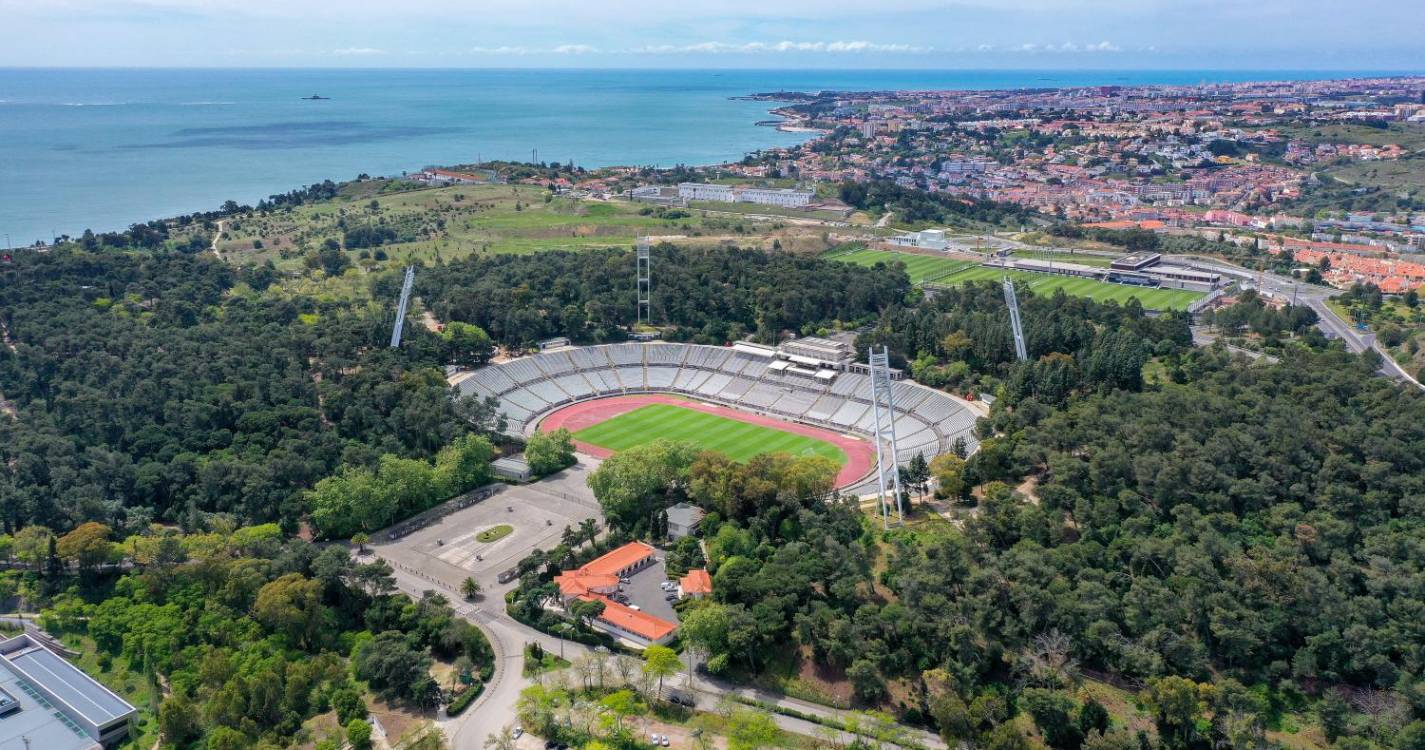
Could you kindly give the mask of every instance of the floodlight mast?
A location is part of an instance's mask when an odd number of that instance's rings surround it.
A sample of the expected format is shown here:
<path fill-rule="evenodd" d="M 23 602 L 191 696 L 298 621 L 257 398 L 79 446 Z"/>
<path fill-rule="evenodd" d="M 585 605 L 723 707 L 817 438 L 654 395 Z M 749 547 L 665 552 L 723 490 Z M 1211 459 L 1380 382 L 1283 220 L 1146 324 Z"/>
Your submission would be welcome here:
<path fill-rule="evenodd" d="M 396 313 L 396 317 L 390 342 L 390 348 L 398 348 L 401 342 L 405 320 L 408 310 L 410 297 L 413 286 L 414 274 L 414 264 L 406 268 L 405 275 Z"/>
<path fill-rule="evenodd" d="M 637 241 L 636 251 L 637 269 L 637 290 L 638 300 L 637 321 L 639 325 L 651 325 L 651 259 L 650 242 L 648 237 L 640 237 Z"/>
<path fill-rule="evenodd" d="M 1012 332 L 1016 356 L 1019 361 L 1027 361 L 1028 357 L 1016 292 L 1012 280 L 1006 275 L 1003 280 L 1004 295 L 1010 314 Z"/>
<path fill-rule="evenodd" d="M 898 524 L 904 524 L 904 518 L 895 425 L 895 414 L 890 373 L 888 347 L 882 346 L 879 352 L 872 348 L 869 355 L 871 390 L 877 460 L 878 502 L 883 521 L 883 528 L 888 528 L 891 510 L 891 501 L 887 497 L 887 489 L 892 493 Z"/>

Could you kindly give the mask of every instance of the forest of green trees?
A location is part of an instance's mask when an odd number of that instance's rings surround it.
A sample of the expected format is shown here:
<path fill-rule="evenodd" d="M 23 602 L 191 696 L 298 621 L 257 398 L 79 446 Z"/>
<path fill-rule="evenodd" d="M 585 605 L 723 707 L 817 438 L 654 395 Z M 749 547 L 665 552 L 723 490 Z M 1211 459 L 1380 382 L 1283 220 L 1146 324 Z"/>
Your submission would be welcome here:
<path fill-rule="evenodd" d="M 836 467 L 821 459 L 765 455 L 740 464 L 681 443 L 656 442 L 608 458 L 589 480 L 609 524 L 567 529 L 555 547 L 524 559 L 509 614 L 595 645 L 607 640 L 586 627 L 591 605 L 567 618 L 544 607 L 552 575 L 631 538 L 659 538 L 666 507 L 684 500 L 705 508 L 705 546 L 675 549 L 678 567 L 704 560 L 714 576 L 714 596 L 683 606 L 682 644 L 721 677 L 760 680 L 800 654 L 851 686 L 856 702 L 938 731 L 950 744 L 989 750 L 1198 750 L 1261 748 L 1294 717 L 1307 717 L 1340 750 L 1417 750 L 1425 741 L 1425 396 L 1374 376 L 1372 364 L 1315 335 L 1308 310 L 1270 308 L 1255 298 L 1210 319 L 1220 330 L 1270 341 L 1276 360 L 1247 361 L 1219 347 L 1193 348 L 1187 315 L 1022 292 L 1030 361 L 1015 361 L 1002 294 L 995 284 L 963 285 L 923 299 L 904 275 L 776 253 L 660 247 L 655 315 L 679 339 L 711 342 L 858 327 L 858 348 L 887 344 L 897 364 L 928 385 L 997 396 L 973 456 L 944 455 L 928 464 L 955 522 L 928 516 L 919 485 L 910 496 L 918 524 L 885 532 L 832 490 Z M 496 344 L 517 348 L 556 334 L 583 342 L 619 340 L 633 314 L 633 257 L 627 250 L 479 257 L 439 265 L 418 276 L 419 295 L 448 326 L 440 334 L 409 325 L 407 346 L 391 351 L 386 309 L 274 289 L 274 267 L 234 269 L 207 255 L 66 247 L 20 257 L 0 290 L 0 394 L 13 409 L 0 416 L 0 559 L 14 561 L 0 592 L 44 609 L 47 626 L 94 649 L 103 670 L 142 675 L 162 692 L 153 720 L 174 746 L 229 749 L 290 744 L 304 719 L 334 709 L 344 725 L 363 712 L 362 691 L 418 707 L 437 699 L 428 669 L 432 656 L 488 666 L 488 644 L 438 596 L 415 602 L 395 594 L 389 570 L 292 537 L 302 519 L 331 539 L 369 532 L 486 480 L 496 419 L 493 404 L 452 398 L 441 365 L 480 366 Z M 1082 687 L 1088 679 L 1120 686 L 1152 721 L 1153 732 L 1132 730 Z M 569 463 L 568 435 L 532 444 L 530 459 L 551 471 Z M 373 274 L 374 297 L 393 300 L 400 278 Z"/>
<path fill-rule="evenodd" d="M 871 320 L 882 308 L 902 300 L 911 289 L 904 274 L 887 274 L 860 267 L 787 254 L 725 248 L 695 249 L 663 244 L 653 248 L 653 263 L 657 269 L 652 305 L 653 321 L 670 327 L 664 338 L 719 344 L 751 334 L 769 341 L 786 331 L 805 332 L 840 324 L 850 325 Z M 635 258 L 629 249 L 473 257 L 433 268 L 417 277 L 416 290 L 442 320 L 456 320 L 478 325 L 500 344 L 519 346 L 562 335 L 583 343 L 623 340 L 626 326 L 636 317 Z"/>
<path fill-rule="evenodd" d="M 0 574 L 0 587 L 7 599 L 18 594 L 25 605 L 41 608 L 41 622 L 48 631 L 97 652 L 93 667 L 140 708 L 134 740 L 162 738 L 163 748 L 222 750 L 283 747 L 311 739 L 302 724 L 317 714 L 333 712 L 349 739 L 367 731 L 368 694 L 419 710 L 436 704 L 449 686 L 436 684 L 429 674 L 433 656 L 455 664 L 478 679 L 488 679 L 494 666 L 491 647 L 477 627 L 456 616 L 442 596 L 430 594 L 416 602 L 396 592 L 391 570 L 384 562 L 358 563 L 342 545 L 323 548 L 287 535 L 275 524 L 236 528 L 217 522 L 211 531 L 187 534 L 156 525 L 120 540 L 105 525 L 89 522 L 58 538 L 41 526 L 28 526 L 13 537 L 0 535 L 0 558 L 21 564 Z M 125 570 L 103 567 L 123 562 Z"/>
<path fill-rule="evenodd" d="M 272 271 L 261 267 L 237 271 L 208 256 L 59 249 L 17 256 L 8 283 L 0 284 L 0 320 L 7 344 L 0 347 L 0 393 L 14 405 L 15 417 L 0 419 L 0 523 L 9 531 L 33 522 L 63 529 L 91 519 L 136 531 L 156 519 L 198 528 L 204 514 L 226 514 L 244 523 L 280 520 L 291 530 L 306 510 L 302 492 L 343 466 L 375 468 L 382 455 L 426 459 L 468 432 L 481 406 L 452 401 L 440 368 L 461 344 L 407 325 L 409 344 L 398 351 L 387 348 L 391 313 L 308 296 L 265 294 Z"/>

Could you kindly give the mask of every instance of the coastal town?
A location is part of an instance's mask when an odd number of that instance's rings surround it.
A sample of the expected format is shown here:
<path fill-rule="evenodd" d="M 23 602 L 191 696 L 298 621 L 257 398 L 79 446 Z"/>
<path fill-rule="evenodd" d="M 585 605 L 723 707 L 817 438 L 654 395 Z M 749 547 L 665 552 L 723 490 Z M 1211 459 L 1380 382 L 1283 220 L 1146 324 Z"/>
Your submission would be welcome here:
<path fill-rule="evenodd" d="M 1425 252 L 1425 78 L 1393 78 L 1134 87 L 1115 86 L 995 91 L 764 93 L 756 98 L 783 104 L 775 111 L 789 128 L 817 130 L 818 136 L 798 146 L 766 151 L 712 171 L 786 185 L 784 197 L 738 194 L 737 200 L 818 208 L 843 208 L 831 186 L 888 179 L 904 189 L 1021 206 L 1051 220 L 1107 229 L 1141 229 L 1168 234 L 1192 235 L 1259 248 L 1289 264 L 1317 267 L 1327 282 L 1344 287 L 1363 281 L 1391 294 L 1425 285 L 1425 265 L 1410 257 Z M 732 200 L 733 187 L 723 184 L 727 199 L 698 190 L 644 187 L 631 194 L 641 199 Z"/>

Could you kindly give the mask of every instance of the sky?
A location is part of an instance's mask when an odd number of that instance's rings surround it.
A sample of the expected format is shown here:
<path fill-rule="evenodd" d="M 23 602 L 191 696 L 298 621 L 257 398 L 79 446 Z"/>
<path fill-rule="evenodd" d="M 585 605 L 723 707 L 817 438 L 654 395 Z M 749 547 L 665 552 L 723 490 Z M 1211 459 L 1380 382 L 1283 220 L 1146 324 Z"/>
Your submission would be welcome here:
<path fill-rule="evenodd" d="M 901 68 L 1425 70 L 1425 0 L 1055 0 L 587 0 L 0 0 L 0 67 L 396 67 Z"/>

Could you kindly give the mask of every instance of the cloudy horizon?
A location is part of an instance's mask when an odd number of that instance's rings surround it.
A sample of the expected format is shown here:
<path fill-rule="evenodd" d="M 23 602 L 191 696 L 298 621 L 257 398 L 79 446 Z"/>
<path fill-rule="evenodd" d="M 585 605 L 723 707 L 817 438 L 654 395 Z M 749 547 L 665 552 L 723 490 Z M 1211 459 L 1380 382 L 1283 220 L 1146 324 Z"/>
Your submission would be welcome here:
<path fill-rule="evenodd" d="M 488 0 L 462 8 L 440 0 L 411 0 L 398 4 L 368 0 L 311 0 L 299 5 L 277 0 L 0 0 L 0 12 L 11 32 L 0 54 L 0 67 L 462 67 L 943 68 L 1114 69 L 1237 68 L 1268 70 L 1405 70 L 1421 68 L 1425 47 L 1417 31 L 1425 22 L 1425 4 L 1360 0 L 1346 13 L 1328 0 L 954 0 L 886 0 L 874 6 L 837 0 L 725 0 L 714 7 L 672 7 L 654 0 L 612 0 L 596 7 L 564 0 Z"/>

